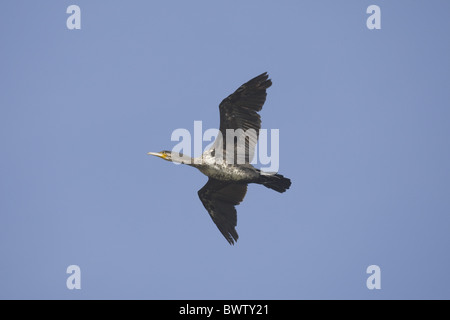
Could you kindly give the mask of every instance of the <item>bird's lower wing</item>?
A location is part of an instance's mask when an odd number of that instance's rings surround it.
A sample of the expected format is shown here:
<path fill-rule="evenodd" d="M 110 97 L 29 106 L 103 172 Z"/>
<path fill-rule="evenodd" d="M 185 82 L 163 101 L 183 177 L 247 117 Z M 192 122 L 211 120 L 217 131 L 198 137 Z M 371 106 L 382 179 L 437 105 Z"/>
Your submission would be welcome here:
<path fill-rule="evenodd" d="M 247 190 L 247 184 L 241 184 L 231 183 L 210 178 L 204 187 L 198 191 L 199 197 L 212 219 L 220 231 L 229 243 L 232 244 L 238 239 L 238 235 L 235 229 L 237 222 L 237 212 L 235 208 L 244 198 Z"/>

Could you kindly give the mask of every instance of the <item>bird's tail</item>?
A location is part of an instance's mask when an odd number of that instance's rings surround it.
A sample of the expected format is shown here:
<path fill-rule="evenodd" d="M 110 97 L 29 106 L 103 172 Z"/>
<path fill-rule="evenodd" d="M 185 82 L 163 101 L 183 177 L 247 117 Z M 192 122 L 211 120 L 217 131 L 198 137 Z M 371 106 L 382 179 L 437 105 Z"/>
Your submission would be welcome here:
<path fill-rule="evenodd" d="M 291 185 L 291 180 L 287 178 L 280 174 L 275 174 L 271 175 L 265 174 L 261 174 L 259 178 L 259 179 L 258 183 L 263 185 L 278 192 L 282 193 L 286 191 Z"/>

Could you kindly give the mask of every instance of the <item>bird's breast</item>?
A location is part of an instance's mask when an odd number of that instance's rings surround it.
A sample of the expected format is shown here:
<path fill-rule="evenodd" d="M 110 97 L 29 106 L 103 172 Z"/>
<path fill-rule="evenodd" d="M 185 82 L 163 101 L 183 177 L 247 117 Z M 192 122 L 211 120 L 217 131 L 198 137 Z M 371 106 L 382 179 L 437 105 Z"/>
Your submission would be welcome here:
<path fill-rule="evenodd" d="M 206 164 L 199 167 L 198 168 L 201 172 L 209 177 L 219 180 L 234 181 L 246 181 L 256 179 L 259 175 L 255 168 L 251 166 L 245 165 L 237 165 L 215 164 Z"/>

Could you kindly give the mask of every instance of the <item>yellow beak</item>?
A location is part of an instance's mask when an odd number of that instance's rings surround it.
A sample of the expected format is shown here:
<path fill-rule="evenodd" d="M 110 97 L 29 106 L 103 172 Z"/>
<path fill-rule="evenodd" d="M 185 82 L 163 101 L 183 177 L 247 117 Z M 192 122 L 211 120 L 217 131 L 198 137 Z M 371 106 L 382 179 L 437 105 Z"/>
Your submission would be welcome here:
<path fill-rule="evenodd" d="M 164 159 L 168 156 L 164 153 L 158 152 L 154 153 L 156 152 L 149 152 L 146 154 L 156 156 L 161 158 Z"/>

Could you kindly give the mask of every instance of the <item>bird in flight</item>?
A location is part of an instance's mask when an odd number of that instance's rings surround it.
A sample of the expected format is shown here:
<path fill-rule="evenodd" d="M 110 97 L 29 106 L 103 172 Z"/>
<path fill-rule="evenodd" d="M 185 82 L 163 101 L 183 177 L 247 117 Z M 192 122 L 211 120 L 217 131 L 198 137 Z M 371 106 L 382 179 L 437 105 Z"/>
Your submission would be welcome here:
<path fill-rule="evenodd" d="M 258 113 L 262 108 L 267 96 L 266 89 L 273 85 L 267 73 L 263 73 L 244 84 L 221 102 L 219 106 L 220 116 L 220 125 L 218 134 L 212 147 L 197 158 L 191 158 L 185 155 L 169 151 L 153 152 L 147 153 L 169 161 L 185 164 L 196 168 L 209 177 L 208 181 L 198 192 L 198 196 L 219 230 L 231 245 L 239 238 L 235 228 L 237 224 L 237 212 L 235 207 L 244 199 L 249 183 L 260 184 L 281 193 L 285 192 L 291 186 L 291 180 L 279 174 L 268 174 L 254 167 L 250 163 L 254 153 L 261 126 L 261 119 Z M 233 134 L 232 139 L 228 139 L 230 129 Z M 228 138 L 224 144 L 224 137 Z"/>

